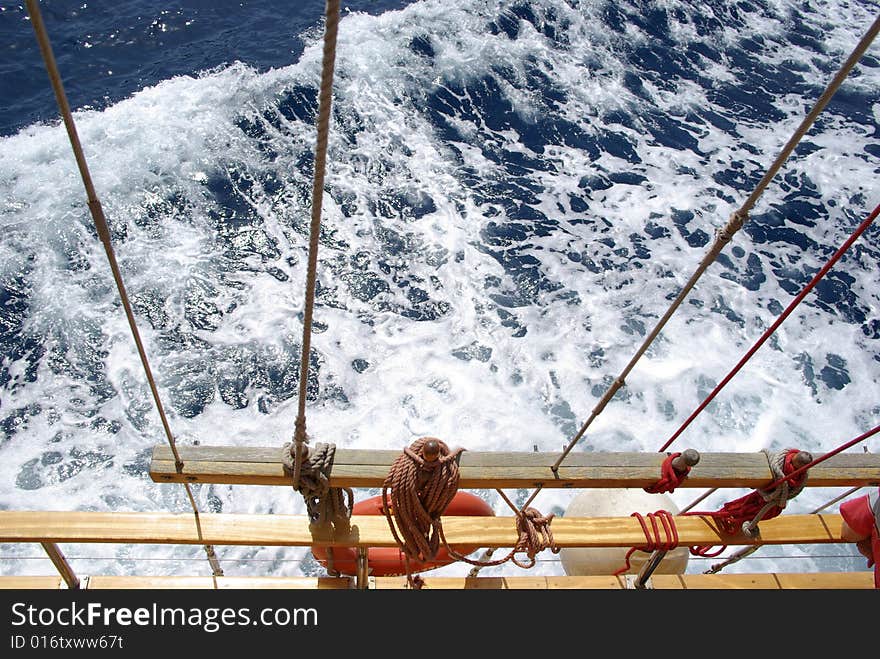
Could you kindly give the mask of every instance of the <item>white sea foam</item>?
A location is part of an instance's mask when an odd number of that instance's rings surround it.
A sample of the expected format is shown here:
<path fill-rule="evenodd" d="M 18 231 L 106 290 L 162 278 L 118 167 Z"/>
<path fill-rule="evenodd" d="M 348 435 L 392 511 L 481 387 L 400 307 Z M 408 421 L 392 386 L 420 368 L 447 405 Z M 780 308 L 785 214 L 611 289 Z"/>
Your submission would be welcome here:
<path fill-rule="evenodd" d="M 508 3 L 424 2 L 378 16 L 348 14 L 341 22 L 320 269 L 321 289 L 313 347 L 320 356 L 320 393 L 307 410 L 310 436 L 348 448 L 400 449 L 419 436 L 432 435 L 471 450 L 561 450 L 704 256 L 708 245 L 692 245 L 673 223 L 672 210 L 694 214 L 686 229 L 712 236 L 746 195 L 712 176 L 733 167 L 760 176 L 816 99 L 788 93 L 772 99 L 783 119 L 769 123 L 735 117 L 691 79 L 672 86 L 645 79 L 646 101 L 624 86 L 628 53 L 654 39 L 631 22 L 618 34 L 601 25 L 602 4 L 540 0 L 532 9 L 569 36 L 565 48 L 511 13 Z M 273 396 L 264 374 L 291 381 L 299 355 L 307 242 L 309 171 L 301 162 L 315 140 L 309 121 L 277 110 L 299 86 L 316 86 L 321 49 L 317 33 L 297 65 L 260 74 L 243 65 L 165 81 L 101 111 L 75 115 L 98 193 L 112 225 L 117 253 L 178 442 L 280 447 L 291 435 L 297 399 L 289 390 Z M 46 351 L 33 382 L 22 359 L 3 358 L 13 379 L 3 393 L 3 415 L 22 410 L 15 432 L 2 445 L 0 508 L 188 511 L 182 487 L 153 484 L 144 472 L 150 447 L 165 441 L 100 244 L 96 239 L 63 127 L 36 125 L 0 142 L 1 274 L 6 283 L 19 272 L 31 289 L 22 334 L 35 336 Z M 742 230 L 725 252 L 741 275 L 750 257 L 767 278 L 755 291 L 720 275 L 728 270 L 714 264 L 587 434 L 578 450 L 656 451 L 792 300 L 773 270 L 812 275 L 877 201 L 876 164 L 863 148 L 878 144 L 876 103 L 863 123 L 833 114 L 808 140 L 819 149 L 793 157 L 783 172 L 793 180 L 812 180 L 820 213 L 811 226 L 783 219 L 811 241 L 806 249 L 780 240 L 756 242 Z M 670 449 L 752 451 L 796 445 L 820 455 L 877 424 L 877 342 L 841 315 L 808 299 Z M 718 61 L 702 57 L 699 73 L 719 84 L 741 85 L 723 48 L 747 37 L 763 40 L 759 63 L 803 62 L 800 73 L 817 95 L 860 36 L 872 12 L 854 3 L 822 3 L 806 16 L 822 26 L 825 55 L 782 42 L 796 3 L 775 2 L 771 18 L 748 14 L 738 29 L 700 37 L 691 3 L 666 2 L 681 15 L 670 31 L 681 47 L 701 41 L 723 51 Z M 536 153 L 513 127 L 490 129 L 490 116 L 450 116 L 462 139 L 444 140 L 422 110 L 433 92 L 468 89 L 488 77 L 528 128 L 548 114 L 575 122 L 588 136 L 614 130 L 632 142 L 638 163 L 607 151 L 592 159 L 584 149 L 559 143 Z M 532 206 L 552 221 L 551 230 L 499 247 L 485 244 L 493 224 L 529 223 L 486 192 L 507 175 L 490 156 L 505 151 L 554 165 L 521 175 L 520 185 L 537 184 Z M 77 547 L 85 572 L 191 573 L 208 569 L 196 548 Z M 304 513 L 303 501 L 287 488 L 198 487 L 202 508 L 236 512 Z M 229 574 L 299 574 L 313 570 L 303 549 L 219 548 Z M 688 121 L 700 153 L 661 145 L 647 132 L 648 110 L 680 118 L 705 107 L 736 121 L 735 132 Z M 873 251 L 842 261 L 855 302 L 874 321 L 878 307 L 877 231 L 863 238 Z M 549 288 L 518 277 L 486 248 L 530 257 Z M 447 310 L 430 321 L 405 317 L 415 287 Z M 581 177 L 624 172 L 645 177 L 585 194 Z M 225 402 L 217 387 L 221 378 L 247 377 L 244 408 Z M 535 69 L 566 96 L 554 107 L 527 82 Z M 808 512 L 838 492 L 810 489 L 789 505 L 792 512 Z M 573 493 L 544 489 L 533 505 L 561 514 Z M 789 195 L 777 176 L 753 212 L 766 213 Z M 877 89 L 880 69 L 864 65 L 849 90 Z M 499 13 L 520 24 L 516 40 L 486 27 Z M 0 559 L 3 574 L 34 573 L 33 561 Z M 850 381 L 837 390 L 817 375 L 825 368 L 844 371 Z M 425 58 L 409 46 L 413 38 L 427 38 L 435 55 Z M 356 289 L 366 274 L 383 284 L 371 293 Z M 614 110 L 631 115 L 632 127 L 604 117 Z M 24 547 L 4 546 L 4 558 L 34 554 Z M 225 210 L 218 201 L 218 185 L 239 207 Z M 634 258 L 633 234 L 640 237 L 649 258 Z M 691 489 L 672 495 L 682 508 L 697 495 Z M 559 562 L 539 562 L 538 573 L 560 573 Z M 511 514 L 499 496 L 487 493 L 498 514 Z M 249 222 L 220 236 L 237 213 Z M 702 505 L 717 508 L 730 494 L 719 492 Z M 648 221 L 666 231 L 654 240 L 645 234 Z M 242 119 L 259 128 L 259 138 L 244 132 Z M 423 213 L 404 213 L 429 198 Z"/>

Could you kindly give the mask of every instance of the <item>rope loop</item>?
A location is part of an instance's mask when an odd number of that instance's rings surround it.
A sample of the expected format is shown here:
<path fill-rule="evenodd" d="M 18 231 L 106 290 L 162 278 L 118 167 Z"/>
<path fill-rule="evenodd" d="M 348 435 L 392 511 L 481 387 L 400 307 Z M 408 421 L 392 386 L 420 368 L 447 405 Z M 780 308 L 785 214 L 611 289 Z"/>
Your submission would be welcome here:
<path fill-rule="evenodd" d="M 738 499 L 726 503 L 716 512 L 699 512 L 691 511 L 682 514 L 706 516 L 713 518 L 721 531 L 730 535 L 741 533 L 754 538 L 758 532 L 758 525 L 760 521 L 778 516 L 790 500 L 803 490 L 807 479 L 807 470 L 790 476 L 812 462 L 812 454 L 792 447 L 779 452 L 762 451 L 767 457 L 769 467 L 775 479 L 770 483 L 776 486 L 756 490 Z M 727 547 L 723 545 L 717 552 L 711 553 L 711 547 L 691 547 L 691 554 L 704 557 L 716 557 Z"/>
<path fill-rule="evenodd" d="M 785 508 L 788 501 L 794 498 L 804 489 L 807 479 L 807 472 L 792 478 L 785 478 L 791 473 L 812 461 L 812 454 L 795 448 L 790 448 L 776 452 L 772 452 L 767 449 L 761 449 L 767 457 L 769 467 L 774 477 L 774 482 L 782 481 L 777 487 L 770 489 L 757 489 L 760 495 L 767 503 L 772 503 L 780 508 Z"/>
<path fill-rule="evenodd" d="M 636 551 L 652 552 L 657 550 L 664 551 L 671 551 L 679 546 L 679 538 L 673 515 L 665 510 L 660 510 L 654 513 L 648 513 L 647 517 L 651 524 L 649 529 L 644 516 L 636 511 L 630 515 L 636 517 L 639 522 L 646 539 L 646 545 L 630 548 L 625 557 L 625 566 L 614 572 L 614 576 L 618 576 L 630 570 L 631 566 L 631 556 Z M 663 529 L 664 539 L 660 538 L 660 525 Z"/>
<path fill-rule="evenodd" d="M 681 452 L 669 453 L 661 466 L 661 477 L 657 482 L 650 486 L 643 488 L 646 493 L 664 493 L 671 492 L 683 482 L 687 477 L 691 468 L 688 464 L 681 470 L 677 470 L 674 465 L 674 461 L 683 454 Z"/>
<path fill-rule="evenodd" d="M 298 482 L 293 482 L 293 488 L 304 497 L 311 522 L 315 524 L 331 523 L 336 524 L 346 524 L 350 518 L 353 504 L 353 491 L 349 488 L 330 488 L 330 476 L 335 455 L 335 444 L 319 443 L 311 449 L 305 447 Z M 284 444 L 282 462 L 286 474 L 294 475 L 296 467 L 296 444 L 289 442 Z"/>

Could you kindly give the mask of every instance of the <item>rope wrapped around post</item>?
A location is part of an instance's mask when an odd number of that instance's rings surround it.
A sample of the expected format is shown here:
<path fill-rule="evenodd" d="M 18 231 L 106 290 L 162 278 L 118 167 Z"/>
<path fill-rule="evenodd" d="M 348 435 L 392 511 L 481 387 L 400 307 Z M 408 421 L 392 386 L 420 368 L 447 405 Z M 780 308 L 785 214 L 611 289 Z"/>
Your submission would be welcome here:
<path fill-rule="evenodd" d="M 303 495 L 311 522 L 315 524 L 331 523 L 335 525 L 347 525 L 350 518 L 353 504 L 353 491 L 349 488 L 330 488 L 330 476 L 335 455 L 335 444 L 319 443 L 312 448 L 305 446 L 297 480 L 293 481 L 293 488 Z M 285 472 L 293 477 L 296 471 L 296 444 L 292 442 L 284 443 L 282 461 Z"/>
<path fill-rule="evenodd" d="M 550 525 L 555 515 L 551 514 L 546 516 L 533 507 L 527 507 L 520 511 L 512 506 L 515 512 L 517 523 L 518 540 L 514 548 L 504 558 L 492 561 L 491 556 L 495 553 L 493 548 L 488 549 L 479 560 L 470 559 L 456 552 L 447 546 L 450 556 L 474 566 L 467 576 L 472 577 L 478 576 L 479 570 L 485 567 L 497 566 L 509 561 L 522 568 L 529 569 L 535 565 L 537 554 L 546 549 L 555 554 L 560 553 L 560 548 L 556 546 Z M 525 553 L 527 557 L 527 562 L 523 562 L 515 557 L 520 553 Z"/>
<path fill-rule="evenodd" d="M 396 540 L 407 558 L 428 562 L 435 557 L 439 548 L 440 538 L 438 531 L 442 514 L 457 492 L 459 479 L 458 458 L 463 449 L 459 448 L 452 452 L 442 440 L 425 436 L 413 442 L 393 463 L 382 487 L 383 510 Z M 392 514 L 396 523 L 396 528 L 391 519 Z"/>
<path fill-rule="evenodd" d="M 756 537 L 758 522 L 778 516 L 790 501 L 804 489 L 809 473 L 805 471 L 791 477 L 788 476 L 812 462 L 812 454 L 792 447 L 782 451 L 773 453 L 766 449 L 761 450 L 767 456 L 768 464 L 773 475 L 772 487 L 756 490 L 738 499 L 728 502 L 720 510 L 712 512 L 688 512 L 683 514 L 709 516 L 715 520 L 721 530 L 732 535 L 741 532 L 750 537 Z M 718 556 L 726 547 L 722 546 L 720 550 L 710 554 L 711 547 L 691 547 L 691 554 L 707 557 Z"/>
<path fill-rule="evenodd" d="M 650 531 L 645 521 L 645 517 L 637 512 L 630 514 L 638 519 L 646 538 L 647 544 L 639 547 L 632 547 L 625 556 L 625 565 L 613 573 L 615 577 L 628 571 L 631 566 L 631 555 L 638 550 L 646 552 L 660 551 L 667 552 L 678 547 L 679 539 L 673 516 L 669 511 L 661 510 L 654 513 L 648 513 L 647 516 L 651 523 Z M 666 540 L 661 540 L 657 520 L 660 519 Z"/>
<path fill-rule="evenodd" d="M 669 453 L 661 466 L 661 477 L 656 483 L 642 489 L 648 493 L 662 493 L 673 492 L 687 477 L 692 467 L 699 462 L 700 456 L 698 452 L 693 449 L 688 449 L 684 452 Z"/>
<path fill-rule="evenodd" d="M 459 479 L 458 458 L 464 449 L 451 450 L 442 440 L 425 436 L 413 442 L 393 463 L 383 485 L 383 510 L 393 535 L 403 554 L 410 586 L 419 589 L 423 582 L 411 572 L 410 560 L 428 561 L 434 558 L 442 544 L 452 558 L 480 567 L 495 566 L 511 560 L 520 567 L 529 568 L 535 564 L 535 555 L 547 548 L 558 554 L 550 527 L 554 515 L 545 516 L 535 509 L 516 510 L 518 540 L 515 546 L 505 558 L 492 561 L 479 561 L 468 558 L 450 547 L 443 532 L 441 516 L 457 492 Z M 526 553 L 527 561 L 521 561 L 514 557 L 518 553 Z"/>

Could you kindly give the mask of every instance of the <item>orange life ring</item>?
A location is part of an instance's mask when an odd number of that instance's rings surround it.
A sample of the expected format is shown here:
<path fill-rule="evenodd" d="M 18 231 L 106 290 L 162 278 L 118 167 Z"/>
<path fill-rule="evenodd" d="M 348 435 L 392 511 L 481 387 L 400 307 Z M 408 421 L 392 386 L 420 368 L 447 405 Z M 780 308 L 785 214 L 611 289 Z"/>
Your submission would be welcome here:
<path fill-rule="evenodd" d="M 369 548 L 367 553 L 368 573 L 372 576 L 400 576 L 406 574 L 404 554 L 398 547 L 382 547 L 380 548 Z M 322 566 L 328 567 L 328 552 L 332 552 L 333 568 L 343 575 L 356 575 L 357 549 L 349 547 L 313 547 L 312 553 Z M 464 491 L 458 491 L 444 512 L 444 516 L 494 516 L 494 512 L 487 502 L 475 495 Z M 433 560 L 423 562 L 410 560 L 410 567 L 413 573 L 421 572 L 445 566 L 455 562 L 446 549 L 442 546 Z M 354 504 L 352 511 L 352 515 L 373 515 L 384 516 L 382 509 L 382 496 L 379 495 Z M 455 547 L 458 554 L 467 555 L 480 547 Z"/>

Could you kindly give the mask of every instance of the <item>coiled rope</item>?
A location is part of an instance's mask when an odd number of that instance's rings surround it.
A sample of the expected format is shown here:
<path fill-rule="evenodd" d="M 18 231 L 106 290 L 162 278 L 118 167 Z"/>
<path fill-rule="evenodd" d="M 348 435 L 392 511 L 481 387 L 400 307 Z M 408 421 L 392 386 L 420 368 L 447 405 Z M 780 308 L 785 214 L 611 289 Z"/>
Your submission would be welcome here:
<path fill-rule="evenodd" d="M 519 511 L 503 493 L 498 491 L 515 512 L 518 539 L 513 549 L 503 558 L 495 560 L 476 560 L 459 553 L 448 544 L 442 526 L 441 516 L 457 492 L 459 479 L 458 460 L 463 448 L 452 450 L 440 439 L 425 436 L 413 442 L 392 464 L 382 488 L 383 510 L 392 533 L 404 556 L 408 582 L 414 588 L 421 587 L 421 581 L 413 576 L 410 560 L 427 562 L 434 558 L 442 545 L 453 559 L 480 567 L 496 566 L 511 561 L 518 566 L 527 569 L 534 566 L 537 554 L 548 548 L 558 554 L 550 527 L 554 515 L 545 516 L 532 507 Z M 525 560 L 516 557 L 521 553 L 527 554 Z"/>
<path fill-rule="evenodd" d="M 312 448 L 306 447 L 297 490 L 305 500 L 309 517 L 313 524 L 330 523 L 342 526 L 350 519 L 353 503 L 353 491 L 349 488 L 330 488 L 330 478 L 336 449 L 335 445 L 318 442 Z M 282 463 L 286 473 L 292 476 L 294 468 L 293 444 L 289 442 L 283 445 Z"/>
<path fill-rule="evenodd" d="M 425 437 L 415 441 L 393 462 L 382 488 L 383 511 L 396 541 L 401 548 L 407 561 L 407 570 L 409 560 L 428 561 L 435 557 L 440 545 L 440 517 L 456 494 L 459 480 L 458 457 L 463 450 L 459 448 L 452 452 L 444 442 L 435 438 Z M 393 515 L 396 525 L 390 521 Z"/>
<path fill-rule="evenodd" d="M 643 515 L 637 512 L 630 514 L 638 519 L 646 539 L 646 545 L 630 548 L 625 557 L 625 565 L 614 572 L 614 576 L 618 576 L 630 570 L 631 566 L 631 557 L 635 551 L 651 552 L 658 551 L 665 553 L 679 547 L 679 538 L 673 515 L 669 511 L 661 510 L 654 513 L 648 513 L 647 517 L 651 524 L 650 530 Z M 665 538 L 661 539 L 659 529 L 662 525 Z"/>
<path fill-rule="evenodd" d="M 179 454 L 148 360 L 113 248 L 110 231 L 101 205 L 95 190 L 58 69 L 37 0 L 25 0 L 40 49 L 69 139 L 87 196 L 87 203 L 98 235 L 103 245 L 126 317 L 168 442 L 174 458 L 177 474 L 182 472 L 184 464 Z M 224 575 L 212 545 L 205 544 L 204 549 L 211 568 L 215 587 L 217 587 L 216 577 Z M 203 538 L 198 507 L 189 484 L 183 483 L 190 504 L 194 514 L 198 537 Z"/>

